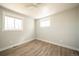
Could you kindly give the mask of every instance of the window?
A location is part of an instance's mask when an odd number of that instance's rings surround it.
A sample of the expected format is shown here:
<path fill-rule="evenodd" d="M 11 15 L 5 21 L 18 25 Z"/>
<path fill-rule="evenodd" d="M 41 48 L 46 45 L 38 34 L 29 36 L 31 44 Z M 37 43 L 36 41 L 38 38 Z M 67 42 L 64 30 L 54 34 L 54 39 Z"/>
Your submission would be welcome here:
<path fill-rule="evenodd" d="M 48 19 L 42 19 L 44 20 L 40 20 L 40 27 L 49 27 L 50 25 L 50 20 Z"/>
<path fill-rule="evenodd" d="M 4 27 L 5 25 L 4 29 L 7 30 L 22 30 L 22 20 L 14 17 L 6 16 L 5 17 L 5 23 Z"/>

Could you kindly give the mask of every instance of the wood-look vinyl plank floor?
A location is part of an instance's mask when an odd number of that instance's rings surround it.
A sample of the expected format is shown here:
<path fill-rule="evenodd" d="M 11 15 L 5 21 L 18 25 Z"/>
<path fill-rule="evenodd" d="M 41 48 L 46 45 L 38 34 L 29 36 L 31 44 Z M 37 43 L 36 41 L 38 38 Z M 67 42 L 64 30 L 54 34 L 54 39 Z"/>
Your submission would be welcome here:
<path fill-rule="evenodd" d="M 0 54 L 2 56 L 79 56 L 79 52 L 77 51 L 66 48 L 52 44 L 42 41 L 38 40 L 34 39 L 36 40 L 31 41 L 27 43 L 25 43 L 21 45 L 8 49 L 4 51 L 1 51 Z"/>

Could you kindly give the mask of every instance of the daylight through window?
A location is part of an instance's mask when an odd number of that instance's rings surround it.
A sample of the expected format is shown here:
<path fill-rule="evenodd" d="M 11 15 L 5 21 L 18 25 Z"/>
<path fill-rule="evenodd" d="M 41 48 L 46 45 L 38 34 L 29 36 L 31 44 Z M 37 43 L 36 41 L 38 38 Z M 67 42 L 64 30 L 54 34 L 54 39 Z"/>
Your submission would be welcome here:
<path fill-rule="evenodd" d="M 5 25 L 5 30 L 22 30 L 23 29 L 22 26 L 23 28 L 22 24 L 22 20 L 14 17 L 6 16 L 5 17 L 5 23 L 4 27 Z"/>

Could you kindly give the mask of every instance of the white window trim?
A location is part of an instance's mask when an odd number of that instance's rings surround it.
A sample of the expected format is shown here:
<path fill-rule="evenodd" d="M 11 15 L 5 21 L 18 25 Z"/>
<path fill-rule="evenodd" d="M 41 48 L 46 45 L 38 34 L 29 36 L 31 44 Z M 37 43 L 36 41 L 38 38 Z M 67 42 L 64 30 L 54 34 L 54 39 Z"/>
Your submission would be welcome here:
<path fill-rule="evenodd" d="M 40 20 L 40 24 L 38 25 L 43 28 L 44 27 L 45 28 L 45 27 L 50 27 L 50 19 L 42 19 Z M 48 23 L 46 24 L 45 23 L 42 25 L 43 22 L 45 21 L 45 22 L 48 21 Z M 49 24 L 47 25 L 47 24 Z M 45 26 L 46 25 L 46 26 Z"/>
<path fill-rule="evenodd" d="M 23 31 L 23 20 L 21 18 L 15 17 L 9 15 L 5 15 L 1 18 L 3 19 L 2 22 L 3 20 L 2 25 L 2 31 Z M 22 29 L 20 30 L 5 30 L 5 16 L 12 17 L 17 19 L 22 20 Z"/>

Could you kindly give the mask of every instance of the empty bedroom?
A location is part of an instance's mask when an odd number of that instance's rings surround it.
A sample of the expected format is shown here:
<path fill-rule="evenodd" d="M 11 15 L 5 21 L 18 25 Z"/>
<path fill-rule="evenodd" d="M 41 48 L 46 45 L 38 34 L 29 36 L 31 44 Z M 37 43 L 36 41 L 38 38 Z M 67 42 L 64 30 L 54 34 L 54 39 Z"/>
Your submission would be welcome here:
<path fill-rule="evenodd" d="M 0 56 L 79 56 L 79 3 L 0 3 Z"/>

